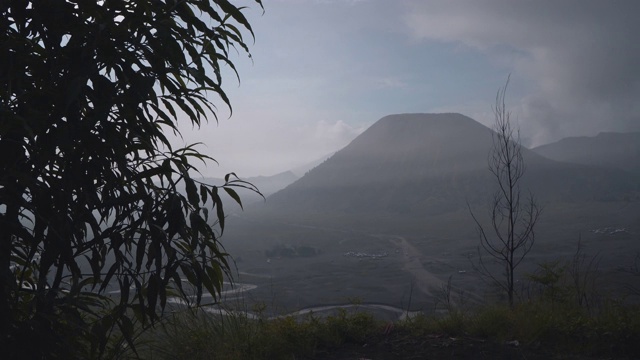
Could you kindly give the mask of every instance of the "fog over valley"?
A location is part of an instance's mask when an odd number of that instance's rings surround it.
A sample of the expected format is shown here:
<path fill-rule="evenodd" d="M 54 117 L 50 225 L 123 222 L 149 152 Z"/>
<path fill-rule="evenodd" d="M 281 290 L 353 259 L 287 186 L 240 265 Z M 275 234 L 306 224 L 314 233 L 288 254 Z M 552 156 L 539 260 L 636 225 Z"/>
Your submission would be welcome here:
<path fill-rule="evenodd" d="M 580 249 L 583 255 L 599 258 L 602 284 L 614 285 L 627 281 L 640 282 L 623 270 L 633 266 L 640 247 L 640 76 L 636 68 L 640 55 L 632 35 L 640 30 L 634 16 L 640 9 L 636 2 L 579 1 L 519 3 L 495 0 L 484 2 L 345 0 L 319 1 L 276 0 L 265 5 L 265 14 L 251 9 L 247 14 L 257 32 L 252 62 L 240 62 L 241 86 L 230 90 L 234 116 L 213 126 L 184 132 L 182 142 L 203 142 L 203 149 L 219 162 L 200 169 L 205 183 L 222 184 L 224 174 L 232 171 L 259 188 L 263 196 L 239 188 L 244 210 L 228 197 L 224 208 L 231 213 L 222 241 L 239 269 L 238 282 L 254 284 L 250 299 L 270 299 L 285 312 L 329 304 L 348 304 L 350 299 L 414 310 L 434 310 L 439 290 L 448 281 L 478 304 L 499 295 L 499 290 L 478 275 L 478 222 L 490 228 L 492 202 L 499 186 L 488 167 L 495 131 L 496 92 L 508 83 L 504 98 L 525 168 L 520 183 L 523 203 L 532 194 L 542 211 L 535 227 L 535 243 L 515 274 L 521 287 L 541 263 L 569 260 Z M 491 262 L 488 268 L 501 275 L 501 265 Z"/>
<path fill-rule="evenodd" d="M 488 157 L 496 134 L 489 128 L 466 116 L 454 113 L 432 114 L 393 114 L 382 118 L 342 149 L 298 178 L 290 172 L 254 180 L 265 184 L 265 199 L 247 196 L 243 211 L 236 207 L 223 237 L 225 248 L 235 257 L 239 283 L 258 284 L 249 298 L 262 299 L 267 296 L 284 312 L 329 304 L 349 304 L 349 298 L 368 303 L 429 312 L 435 309 L 442 286 L 449 280 L 473 302 L 484 303 L 500 293 L 478 275 L 474 263 L 478 256 L 479 235 L 471 211 L 485 224 L 489 223 L 492 197 L 498 187 L 488 167 Z M 523 195 L 533 194 L 543 210 L 536 228 L 536 243 L 522 264 L 517 276 L 518 282 L 526 283 L 528 273 L 533 273 L 539 264 L 571 258 L 579 248 L 592 256 L 598 256 L 603 283 L 618 284 L 614 280 L 628 277 L 621 264 L 632 265 L 639 250 L 640 221 L 640 175 L 637 171 L 638 133 L 607 133 L 574 141 L 570 138 L 545 147 L 522 150 L 526 170 L 522 179 Z M 605 148 L 596 159 L 580 148 Z M 388 316 L 396 316 L 395 311 L 376 309 Z M 499 264 L 493 264 L 493 270 L 500 273 Z M 622 290 L 613 285 L 611 291 Z"/>
<path fill-rule="evenodd" d="M 506 230 L 508 219 L 496 196 L 509 182 L 498 183 L 491 160 L 503 134 L 495 132 L 502 105 L 512 128 L 508 158 L 524 167 L 512 190 L 522 197 L 513 199 L 514 229 L 527 228 L 527 216 L 536 215 L 529 235 L 531 248 L 519 249 L 514 279 L 518 296 L 532 289 L 530 278 L 545 264 L 559 263 L 580 257 L 598 263 L 598 289 L 619 296 L 629 296 L 625 289 L 639 287 L 640 250 L 640 109 L 637 104 L 640 79 L 634 65 L 640 56 L 630 37 L 640 29 L 630 14 L 640 9 L 633 1 L 621 2 L 616 7 L 595 1 L 541 2 L 534 5 L 501 1 L 478 2 L 349 0 L 315 1 L 279 0 L 265 3 L 265 12 L 250 8 L 245 12 L 256 34 L 251 60 L 237 59 L 240 87 L 226 85 L 234 113 L 219 109 L 219 118 L 199 128 L 180 128 L 182 135 L 170 141 L 177 146 L 198 142 L 197 148 L 217 161 L 198 166 L 197 182 L 221 186 L 231 171 L 242 206 L 229 194 L 221 190 L 226 225 L 221 240 L 235 266 L 222 294 L 226 312 L 238 305 L 268 304 L 266 312 L 272 317 L 330 311 L 363 303 L 379 316 L 395 319 L 407 315 L 407 311 L 429 313 L 441 311 L 443 289 L 452 289 L 473 305 L 505 300 L 505 294 L 488 275 L 503 278 L 504 263 L 490 257 L 482 247 L 481 236 L 500 241 L 493 229 Z M 173 305 L 182 306 L 185 300 L 174 298 Z"/>

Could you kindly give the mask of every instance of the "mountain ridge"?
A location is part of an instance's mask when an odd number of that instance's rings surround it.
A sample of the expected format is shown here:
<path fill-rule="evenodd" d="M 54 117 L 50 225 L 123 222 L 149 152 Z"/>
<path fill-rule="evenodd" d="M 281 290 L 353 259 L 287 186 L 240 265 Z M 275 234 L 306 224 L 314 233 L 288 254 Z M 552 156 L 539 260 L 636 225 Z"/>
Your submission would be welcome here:
<path fill-rule="evenodd" d="M 429 114 L 392 114 L 383 117 L 341 150 L 289 186 L 269 197 L 267 203 L 271 209 L 293 212 L 333 212 L 360 213 L 381 212 L 411 215 L 439 213 L 458 210 L 470 203 L 482 203 L 495 191 L 495 181 L 488 170 L 488 155 L 492 145 L 492 130 L 466 116 L 457 113 Z M 522 151 L 527 171 L 523 180 L 523 191 L 531 190 L 544 200 L 559 199 L 566 201 L 600 201 L 619 198 L 638 190 L 638 179 L 615 169 L 603 169 L 596 166 L 566 164 L 549 159 L 523 147 Z"/>
<path fill-rule="evenodd" d="M 540 146 L 531 150 L 545 157 L 558 161 L 578 163 L 579 164 L 601 166 L 620 169 L 633 172 L 640 174 L 640 132 L 621 133 L 617 132 L 602 132 L 595 136 L 568 137 L 553 143 Z"/>

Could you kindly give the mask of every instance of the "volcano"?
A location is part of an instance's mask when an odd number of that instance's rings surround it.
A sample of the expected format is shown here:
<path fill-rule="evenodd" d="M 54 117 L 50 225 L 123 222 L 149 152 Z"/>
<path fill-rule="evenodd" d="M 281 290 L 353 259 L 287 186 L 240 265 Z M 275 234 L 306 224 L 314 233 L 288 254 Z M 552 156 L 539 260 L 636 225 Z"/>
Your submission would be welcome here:
<path fill-rule="evenodd" d="M 282 212 L 373 214 L 387 213 L 408 216 L 420 216 L 456 211 L 469 205 L 485 203 L 496 190 L 497 184 L 488 168 L 488 159 L 495 134 L 491 129 L 464 115 L 453 113 L 439 114 L 400 114 L 383 117 L 341 150 L 291 185 L 267 198 L 268 208 Z M 554 161 L 525 148 L 521 148 L 526 168 L 522 186 L 524 192 L 530 191 L 545 202 L 560 201 L 578 202 L 583 201 L 610 201 L 637 196 L 640 182 L 639 176 L 617 169 L 592 165 L 576 164 Z"/>

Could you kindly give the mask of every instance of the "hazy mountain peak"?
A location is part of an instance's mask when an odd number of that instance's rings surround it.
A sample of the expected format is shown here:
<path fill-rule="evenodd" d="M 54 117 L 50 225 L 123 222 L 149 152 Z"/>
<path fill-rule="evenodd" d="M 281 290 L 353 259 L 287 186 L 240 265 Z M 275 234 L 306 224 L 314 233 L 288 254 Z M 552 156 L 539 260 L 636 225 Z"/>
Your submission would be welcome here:
<path fill-rule="evenodd" d="M 398 114 L 385 116 L 376 122 L 336 155 L 363 156 L 384 162 L 386 160 L 400 161 L 409 160 L 405 158 L 397 159 L 405 156 L 422 158 L 431 157 L 430 165 L 435 165 L 443 159 L 439 156 L 444 153 L 451 156 L 468 155 L 470 147 L 479 146 L 486 149 L 486 139 L 491 137 L 490 129 L 468 117 L 457 113 L 429 114 L 417 113 L 415 114 Z"/>
<path fill-rule="evenodd" d="M 438 123 L 436 122 L 446 123 L 457 122 L 471 124 L 471 123 L 478 124 L 478 122 L 469 117 L 459 113 L 402 113 L 398 114 L 392 114 L 385 116 L 375 123 L 382 123 L 392 121 L 404 121 L 408 122 L 415 121 Z"/>
<path fill-rule="evenodd" d="M 423 201 L 424 192 L 437 191 L 435 187 L 426 184 L 430 182 L 438 182 L 445 178 L 451 179 L 464 172 L 485 170 L 487 165 L 487 155 L 491 145 L 491 130 L 463 114 L 397 114 L 383 117 L 366 130 L 348 145 L 284 190 L 273 195 L 269 200 L 276 206 L 283 201 L 303 206 L 307 205 L 321 208 L 340 207 L 354 210 L 364 208 L 383 210 L 387 207 L 403 204 L 405 199 L 414 203 Z M 396 199 L 390 194 L 396 194 Z"/>

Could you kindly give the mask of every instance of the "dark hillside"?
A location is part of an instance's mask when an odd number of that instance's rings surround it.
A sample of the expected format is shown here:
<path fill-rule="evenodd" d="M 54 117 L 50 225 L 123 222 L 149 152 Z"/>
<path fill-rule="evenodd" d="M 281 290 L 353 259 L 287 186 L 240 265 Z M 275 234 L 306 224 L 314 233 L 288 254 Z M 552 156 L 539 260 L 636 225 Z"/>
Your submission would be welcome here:
<path fill-rule="evenodd" d="M 613 168 L 634 172 L 640 174 L 640 132 L 630 133 L 623 133 L 603 132 L 594 137 L 572 137 L 566 138 L 554 143 L 537 147 L 531 150 L 550 159 L 559 161 Z"/>

